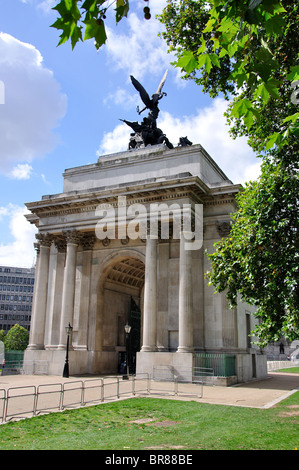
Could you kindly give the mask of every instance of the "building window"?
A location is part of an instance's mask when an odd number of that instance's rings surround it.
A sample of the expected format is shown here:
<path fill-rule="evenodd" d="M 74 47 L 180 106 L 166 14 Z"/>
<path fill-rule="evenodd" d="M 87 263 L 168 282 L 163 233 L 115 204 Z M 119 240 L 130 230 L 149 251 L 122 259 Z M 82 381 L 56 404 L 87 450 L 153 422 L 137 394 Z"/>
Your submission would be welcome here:
<path fill-rule="evenodd" d="M 247 344 L 247 348 L 251 348 L 251 335 L 250 337 L 251 331 L 251 317 L 250 313 L 246 313 L 246 326 Z"/>

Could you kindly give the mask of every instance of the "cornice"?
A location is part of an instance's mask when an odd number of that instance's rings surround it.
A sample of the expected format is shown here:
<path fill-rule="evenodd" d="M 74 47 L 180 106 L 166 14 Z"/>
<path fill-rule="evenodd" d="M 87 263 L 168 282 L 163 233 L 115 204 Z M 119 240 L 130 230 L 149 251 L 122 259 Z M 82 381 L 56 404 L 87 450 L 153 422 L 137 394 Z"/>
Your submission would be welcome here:
<path fill-rule="evenodd" d="M 25 217 L 31 222 L 38 225 L 38 220 L 42 218 L 54 217 L 81 213 L 94 212 L 100 204 L 106 203 L 114 207 L 118 207 L 118 196 L 126 196 L 128 206 L 134 204 L 148 204 L 156 202 L 169 202 L 184 198 L 189 198 L 195 203 L 207 205 L 234 203 L 236 194 L 240 189 L 240 185 L 229 184 L 212 188 L 207 187 L 197 176 L 182 176 L 178 175 L 176 178 L 151 181 L 132 185 L 119 185 L 113 188 L 109 187 L 104 189 L 89 191 L 72 192 L 49 196 L 45 196 L 39 201 L 27 203 L 26 207 L 32 212 Z"/>

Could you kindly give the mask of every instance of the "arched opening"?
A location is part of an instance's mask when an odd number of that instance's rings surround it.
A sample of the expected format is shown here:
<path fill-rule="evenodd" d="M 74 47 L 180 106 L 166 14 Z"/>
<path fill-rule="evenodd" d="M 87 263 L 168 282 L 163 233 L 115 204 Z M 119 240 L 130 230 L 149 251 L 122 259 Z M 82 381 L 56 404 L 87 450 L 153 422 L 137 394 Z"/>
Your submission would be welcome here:
<path fill-rule="evenodd" d="M 116 256 L 109 260 L 102 272 L 99 295 L 101 298 L 99 304 L 98 314 L 101 319 L 97 327 L 101 329 L 100 338 L 101 336 L 101 364 L 99 372 L 106 373 L 120 373 L 122 370 L 122 365 L 127 358 L 126 353 L 128 348 L 128 359 L 129 371 L 134 373 L 136 368 L 136 353 L 141 349 L 142 332 L 143 288 L 144 284 L 145 268 L 141 256 L 137 257 L 128 253 L 123 253 L 123 256 Z M 131 331 L 127 339 L 126 337 L 125 328 L 126 323 L 130 323 Z"/>

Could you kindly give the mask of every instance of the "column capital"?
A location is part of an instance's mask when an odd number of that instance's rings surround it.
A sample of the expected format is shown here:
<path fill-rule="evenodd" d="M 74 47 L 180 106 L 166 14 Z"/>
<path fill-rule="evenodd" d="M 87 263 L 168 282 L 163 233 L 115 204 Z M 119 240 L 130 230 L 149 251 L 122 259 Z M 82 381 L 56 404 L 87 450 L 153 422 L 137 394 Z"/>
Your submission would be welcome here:
<path fill-rule="evenodd" d="M 94 233 L 90 233 L 86 232 L 84 233 L 82 233 L 80 239 L 81 245 L 82 243 L 83 250 L 92 250 L 94 246 L 96 238 Z"/>
<path fill-rule="evenodd" d="M 60 252 L 64 252 L 66 249 L 66 238 L 63 236 L 56 236 L 54 240 L 54 243 L 59 253 Z"/>
<path fill-rule="evenodd" d="M 35 235 L 35 236 L 38 241 L 39 248 L 41 246 L 49 247 L 51 246 L 53 241 L 53 237 L 51 234 L 47 233 L 40 233 L 40 232 Z"/>
<path fill-rule="evenodd" d="M 66 242 L 66 244 L 70 244 L 79 245 L 81 237 L 81 235 L 78 231 L 74 229 L 75 230 L 67 230 L 62 232 L 63 236 L 64 235 Z"/>

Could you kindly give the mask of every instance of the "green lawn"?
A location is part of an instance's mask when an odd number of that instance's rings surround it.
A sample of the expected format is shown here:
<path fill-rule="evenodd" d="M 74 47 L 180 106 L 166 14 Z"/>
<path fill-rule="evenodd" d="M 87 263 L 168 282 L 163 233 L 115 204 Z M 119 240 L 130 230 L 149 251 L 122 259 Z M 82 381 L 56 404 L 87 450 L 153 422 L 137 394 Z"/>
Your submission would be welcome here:
<path fill-rule="evenodd" d="M 250 408 L 203 404 L 192 401 L 186 402 L 175 400 L 144 398 L 137 398 L 45 415 L 0 425 L 0 450 L 94 450 L 99 449 L 122 450 L 169 449 L 186 450 L 251 450 L 255 449 L 274 450 L 291 450 L 299 448 L 299 392 L 297 392 L 273 408 L 265 410 Z"/>
<path fill-rule="evenodd" d="M 289 368 L 279 369 L 278 372 L 283 372 L 294 373 L 299 374 L 299 367 L 291 367 L 293 368 Z"/>

